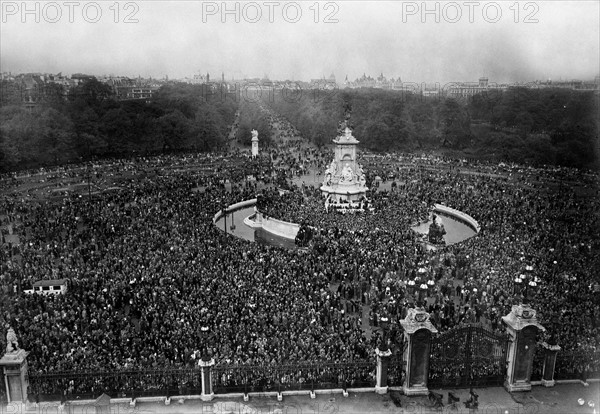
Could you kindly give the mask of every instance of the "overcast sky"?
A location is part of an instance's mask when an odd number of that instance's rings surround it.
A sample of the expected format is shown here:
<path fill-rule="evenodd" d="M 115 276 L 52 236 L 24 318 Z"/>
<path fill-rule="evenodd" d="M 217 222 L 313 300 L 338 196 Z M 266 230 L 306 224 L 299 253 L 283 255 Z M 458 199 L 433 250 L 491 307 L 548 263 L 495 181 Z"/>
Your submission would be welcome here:
<path fill-rule="evenodd" d="M 25 11 L 21 2 L 1 0 L 0 71 L 13 73 L 30 72 L 109 74 L 129 76 L 182 78 L 209 72 L 212 78 L 220 78 L 223 71 L 226 79 L 267 76 L 271 79 L 311 80 L 334 73 L 338 81 L 363 75 L 399 77 L 408 82 L 428 82 L 475 81 L 481 76 L 487 76 L 491 82 L 523 82 L 539 79 L 592 79 L 600 73 L 600 1 L 521 1 L 437 2 L 381 1 L 290 2 L 286 1 L 228 2 L 226 6 L 233 13 L 227 14 L 221 2 L 181 1 L 87 1 L 27 2 Z"/>

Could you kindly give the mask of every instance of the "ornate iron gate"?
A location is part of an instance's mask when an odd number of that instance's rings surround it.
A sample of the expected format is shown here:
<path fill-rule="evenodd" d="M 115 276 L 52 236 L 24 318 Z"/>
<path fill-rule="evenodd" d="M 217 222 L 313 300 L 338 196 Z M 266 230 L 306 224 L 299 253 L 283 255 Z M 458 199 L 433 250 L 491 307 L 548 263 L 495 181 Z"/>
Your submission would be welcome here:
<path fill-rule="evenodd" d="M 459 388 L 502 385 L 505 378 L 507 366 L 507 352 L 509 340 L 507 334 L 498 334 L 489 329 L 479 325 L 464 325 L 443 333 L 436 337 L 432 338 L 428 387 L 433 388 Z"/>

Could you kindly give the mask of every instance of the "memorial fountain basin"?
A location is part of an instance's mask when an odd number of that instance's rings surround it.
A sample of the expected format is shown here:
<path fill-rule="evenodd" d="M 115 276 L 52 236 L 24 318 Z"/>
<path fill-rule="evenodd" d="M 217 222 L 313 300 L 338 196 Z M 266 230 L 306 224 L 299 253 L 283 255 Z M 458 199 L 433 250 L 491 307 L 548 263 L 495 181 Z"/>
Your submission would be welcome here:
<path fill-rule="evenodd" d="M 256 241 L 281 247 L 292 247 L 299 228 L 299 224 L 287 222 L 271 217 L 266 217 L 255 210 L 256 198 L 233 204 L 226 209 L 226 216 L 221 210 L 214 215 L 213 222 L 219 229 L 224 230 L 242 239 L 254 242 Z M 480 228 L 479 224 L 470 216 L 463 212 L 440 204 L 436 204 L 433 211 L 441 218 L 447 232 L 444 238 L 447 245 L 454 244 L 465 240 L 477 234 Z M 419 234 L 426 234 L 432 221 L 427 221 L 411 228 Z M 227 226 L 225 226 L 225 216 L 227 220 Z M 235 226 L 231 228 L 232 221 Z"/>

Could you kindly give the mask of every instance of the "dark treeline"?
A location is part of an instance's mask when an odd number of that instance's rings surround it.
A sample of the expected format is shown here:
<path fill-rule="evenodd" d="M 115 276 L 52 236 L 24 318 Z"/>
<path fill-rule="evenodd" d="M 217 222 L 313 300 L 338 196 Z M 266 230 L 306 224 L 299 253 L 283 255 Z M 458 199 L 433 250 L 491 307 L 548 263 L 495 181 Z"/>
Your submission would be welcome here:
<path fill-rule="evenodd" d="M 262 146 L 268 146 L 271 140 L 268 111 L 263 108 L 267 104 L 297 127 L 304 136 L 319 146 L 330 143 L 347 111 L 351 110 L 350 123 L 362 146 L 375 151 L 433 151 L 443 154 L 494 161 L 507 161 L 537 165 L 543 164 L 590 168 L 599 168 L 598 111 L 598 94 L 562 89 L 540 89 L 512 88 L 506 91 L 492 91 L 461 101 L 448 98 L 428 98 L 403 92 L 374 89 L 311 91 L 298 95 L 276 93 L 259 103 L 241 98 L 240 106 L 236 97 L 207 92 L 205 85 L 176 84 L 163 86 L 149 102 L 115 100 L 110 87 L 91 78 L 65 96 L 59 85 L 48 85 L 41 102 L 32 110 L 24 108 L 19 90 L 12 84 L 3 81 L 0 103 L 0 172 L 63 163 L 96 157 L 117 156 L 185 150 L 208 151 L 222 148 L 239 105 L 240 115 L 235 137 L 248 146 L 252 129 L 257 129 Z"/>
<path fill-rule="evenodd" d="M 317 94 L 306 94 L 300 99 L 291 99 L 283 94 L 276 95 L 268 103 L 278 112 L 289 119 L 304 135 L 318 145 L 328 144 L 334 136 L 347 108 L 351 108 L 350 122 L 354 129 L 354 134 L 366 148 L 376 151 L 436 151 L 450 155 L 463 156 L 493 161 L 506 161 L 538 165 L 542 164 L 589 168 L 599 168 L 598 119 L 599 103 L 598 94 L 564 89 L 538 89 L 512 88 L 506 91 L 493 91 L 463 100 L 447 98 L 428 98 L 404 92 L 373 89 L 356 89 Z"/>
<path fill-rule="evenodd" d="M 65 163 L 93 157 L 119 156 L 185 150 L 208 151 L 218 149 L 224 144 L 228 129 L 233 122 L 238 105 L 236 100 L 225 95 L 211 93 L 202 85 L 175 84 L 162 86 L 149 102 L 137 100 L 125 101 L 115 101 L 111 88 L 91 78 L 64 95 L 59 86 L 52 84 L 32 111 L 24 107 L 18 89 L 3 84 L 0 111 L 0 171 L 4 171 Z"/>
<path fill-rule="evenodd" d="M 251 130 L 257 130 L 261 148 L 262 147 L 269 147 L 272 142 L 272 133 L 268 114 L 255 99 L 241 99 L 240 106 L 239 126 L 236 134 L 236 138 L 242 145 L 250 146 L 252 137 Z"/>

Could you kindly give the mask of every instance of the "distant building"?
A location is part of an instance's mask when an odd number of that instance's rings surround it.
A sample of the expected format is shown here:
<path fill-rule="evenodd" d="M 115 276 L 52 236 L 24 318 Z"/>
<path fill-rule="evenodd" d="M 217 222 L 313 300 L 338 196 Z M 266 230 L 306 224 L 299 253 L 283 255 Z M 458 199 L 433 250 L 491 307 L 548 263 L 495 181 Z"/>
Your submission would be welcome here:
<path fill-rule="evenodd" d="M 471 97 L 480 93 L 487 92 L 489 88 L 489 83 L 487 77 L 480 77 L 478 83 L 474 82 L 452 83 L 444 92 L 447 97 L 454 98 L 466 98 Z"/>
<path fill-rule="evenodd" d="M 45 79 L 43 75 L 39 73 L 28 73 L 26 74 L 21 74 L 15 77 L 15 81 L 16 81 L 20 90 L 22 103 L 24 107 L 30 111 L 34 110 L 44 97 L 45 89 Z"/>
<path fill-rule="evenodd" d="M 347 88 L 374 88 L 392 90 L 404 90 L 402 83 L 401 78 L 393 79 L 395 78 L 388 79 L 381 73 L 376 79 L 363 73 L 362 77 L 358 78 L 354 81 L 349 81 L 347 75 L 342 87 Z"/>
<path fill-rule="evenodd" d="M 64 294 L 67 290 L 68 279 L 58 279 L 56 280 L 43 280 L 35 282 L 32 289 L 27 289 L 23 291 L 26 293 L 33 293 L 45 295 L 54 294 Z"/>
<path fill-rule="evenodd" d="M 133 100 L 150 99 L 159 88 L 160 90 L 160 86 L 120 86 L 116 88 L 116 95 L 119 100 Z"/>
<path fill-rule="evenodd" d="M 14 81 L 15 79 L 15 77 L 10 73 L 12 72 L 4 72 L 0 73 L 0 81 Z"/>
<path fill-rule="evenodd" d="M 337 88 L 337 85 L 335 76 L 332 72 L 329 78 L 325 78 L 325 76 L 319 79 L 311 79 L 309 84 L 311 89 L 321 89 L 332 90 Z"/>
<path fill-rule="evenodd" d="M 96 79 L 96 77 L 92 75 L 89 75 L 77 73 L 71 75 L 71 79 L 77 80 L 78 82 L 82 82 L 94 79 Z"/>
<path fill-rule="evenodd" d="M 600 76 L 596 76 L 593 80 L 567 80 L 551 81 L 553 80 L 540 81 L 538 80 L 532 83 L 528 83 L 524 85 L 514 85 L 517 86 L 521 86 L 533 88 L 561 88 L 574 90 L 581 91 L 593 91 L 600 92 Z"/>

